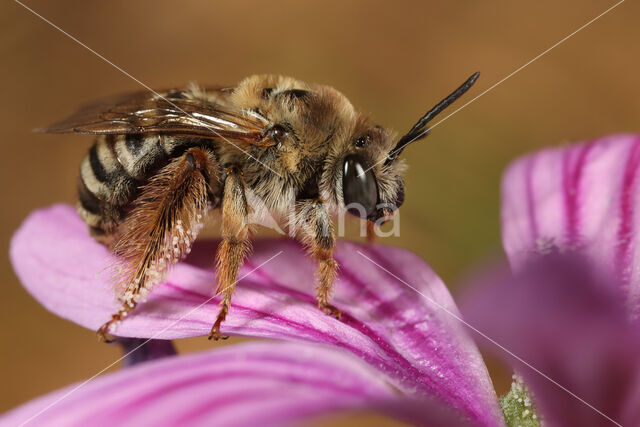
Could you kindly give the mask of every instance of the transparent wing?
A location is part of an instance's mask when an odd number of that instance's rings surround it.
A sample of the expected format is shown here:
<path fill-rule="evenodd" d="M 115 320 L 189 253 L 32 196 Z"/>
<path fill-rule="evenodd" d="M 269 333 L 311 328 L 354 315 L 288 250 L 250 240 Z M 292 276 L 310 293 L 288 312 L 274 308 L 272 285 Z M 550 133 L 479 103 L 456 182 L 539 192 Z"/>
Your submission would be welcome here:
<path fill-rule="evenodd" d="M 204 138 L 220 138 L 244 142 L 260 146 L 267 146 L 275 144 L 272 140 L 265 137 L 265 129 L 270 125 L 266 119 L 258 115 L 250 115 L 236 109 L 224 101 L 228 89 L 217 89 L 207 92 L 209 97 L 195 97 L 191 91 L 172 90 L 163 92 L 158 96 L 151 92 L 143 92 L 107 97 L 85 106 L 69 117 L 61 121 L 37 130 L 38 132 L 53 133 L 108 134 L 153 133 L 195 135 Z"/>

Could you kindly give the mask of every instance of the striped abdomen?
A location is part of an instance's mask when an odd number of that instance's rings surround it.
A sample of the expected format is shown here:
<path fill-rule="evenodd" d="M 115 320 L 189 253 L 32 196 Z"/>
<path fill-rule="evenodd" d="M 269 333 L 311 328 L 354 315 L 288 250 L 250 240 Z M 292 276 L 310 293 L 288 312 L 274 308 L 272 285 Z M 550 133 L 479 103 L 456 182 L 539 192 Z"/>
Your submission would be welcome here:
<path fill-rule="evenodd" d="M 147 182 L 150 175 L 166 164 L 172 156 L 177 154 L 176 146 L 182 146 L 175 137 L 156 135 L 128 134 L 130 135 L 103 135 L 99 136 L 81 163 L 79 185 L 79 212 L 84 221 L 88 224 L 93 235 L 99 240 L 105 241 L 114 230 L 137 195 L 139 187 Z M 185 140 L 180 142 L 188 144 Z"/>

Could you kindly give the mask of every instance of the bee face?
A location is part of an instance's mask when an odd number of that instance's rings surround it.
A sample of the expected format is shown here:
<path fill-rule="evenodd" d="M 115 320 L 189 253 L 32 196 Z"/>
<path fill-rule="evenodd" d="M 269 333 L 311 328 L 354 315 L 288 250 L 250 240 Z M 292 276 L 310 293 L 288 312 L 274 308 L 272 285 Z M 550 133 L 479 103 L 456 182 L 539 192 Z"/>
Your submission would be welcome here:
<path fill-rule="evenodd" d="M 394 145 L 394 135 L 389 131 L 379 126 L 373 125 L 365 117 L 360 117 L 346 143 L 344 152 L 339 161 L 340 165 L 339 190 L 338 198 L 344 208 L 352 215 L 375 222 L 390 215 L 402 204 L 404 197 L 404 183 L 402 177 L 406 168 L 403 161 L 387 162 L 388 156 Z"/>
<path fill-rule="evenodd" d="M 327 171 L 322 181 L 333 183 L 335 190 L 333 194 L 335 201 L 353 215 L 377 223 L 387 218 L 404 203 L 404 181 L 402 177 L 406 169 L 405 163 L 398 157 L 406 146 L 427 136 L 429 132 L 429 122 L 468 90 L 477 80 L 479 73 L 475 73 L 459 87 L 420 118 L 408 132 L 398 139 L 384 128 L 372 124 L 362 116 L 357 117 L 353 130 L 339 152 L 330 156 L 330 163 L 334 166 Z"/>

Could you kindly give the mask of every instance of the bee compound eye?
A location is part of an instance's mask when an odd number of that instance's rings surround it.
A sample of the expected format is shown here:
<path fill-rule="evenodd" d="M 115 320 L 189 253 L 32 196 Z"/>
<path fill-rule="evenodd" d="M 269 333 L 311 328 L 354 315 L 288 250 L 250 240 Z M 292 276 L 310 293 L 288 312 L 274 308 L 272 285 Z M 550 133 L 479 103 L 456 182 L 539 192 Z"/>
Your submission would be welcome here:
<path fill-rule="evenodd" d="M 377 184 L 376 179 L 373 173 L 369 168 L 369 163 L 361 157 L 357 155 L 349 155 L 344 159 L 342 184 L 343 194 L 343 201 L 349 213 L 362 218 L 366 218 L 375 213 L 378 196 Z"/>

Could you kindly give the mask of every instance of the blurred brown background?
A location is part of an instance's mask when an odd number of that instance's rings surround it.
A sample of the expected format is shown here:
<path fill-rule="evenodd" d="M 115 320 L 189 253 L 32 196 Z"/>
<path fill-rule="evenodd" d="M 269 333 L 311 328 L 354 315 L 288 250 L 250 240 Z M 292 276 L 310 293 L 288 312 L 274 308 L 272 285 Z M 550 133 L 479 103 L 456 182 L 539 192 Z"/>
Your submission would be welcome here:
<path fill-rule="evenodd" d="M 403 131 L 421 114 L 478 69 L 483 75 L 465 103 L 615 3 L 611 1 L 589 0 L 519 2 L 457 0 L 421 2 L 344 1 L 198 2 L 141 1 L 135 2 L 29 1 L 27 5 L 149 86 L 159 88 L 194 82 L 232 84 L 248 74 L 277 73 L 335 86 L 382 124 Z M 629 0 L 440 125 L 427 140 L 405 151 L 412 165 L 407 178 L 407 199 L 401 211 L 401 236 L 385 242 L 413 250 L 430 263 L 456 295 L 458 283 L 475 265 L 502 256 L 499 225 L 499 181 L 502 169 L 514 156 L 543 146 L 625 131 L 640 131 L 640 86 L 638 79 L 640 64 L 640 4 Z M 31 129 L 56 121 L 93 98 L 142 87 L 16 3 L 8 1 L 0 5 L 0 42 L 2 95 L 2 181 L 5 195 L 2 212 L 2 307 L 0 311 L 1 357 L 0 411 L 67 384 L 92 376 L 119 356 L 117 349 L 97 342 L 95 334 L 47 313 L 22 289 L 9 264 L 7 252 L 12 233 L 31 210 L 61 201 L 73 203 L 79 162 L 91 142 L 91 137 L 31 134 Z M 187 352 L 212 346 L 205 338 L 181 341 L 178 347 Z M 506 379 L 495 369 L 496 386 L 500 393 L 506 390 Z"/>

